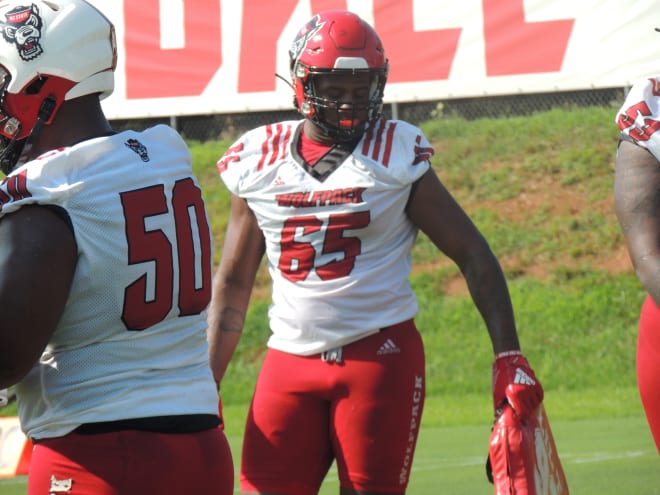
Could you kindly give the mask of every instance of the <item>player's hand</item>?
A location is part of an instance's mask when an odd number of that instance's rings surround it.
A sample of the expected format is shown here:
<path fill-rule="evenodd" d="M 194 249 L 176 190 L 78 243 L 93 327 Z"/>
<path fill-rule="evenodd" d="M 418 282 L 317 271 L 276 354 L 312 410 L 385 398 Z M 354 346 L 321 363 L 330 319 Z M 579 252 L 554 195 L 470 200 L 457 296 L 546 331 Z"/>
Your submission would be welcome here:
<path fill-rule="evenodd" d="M 534 373 L 527 360 L 520 351 L 508 351 L 497 354 L 492 369 L 492 388 L 495 413 L 497 418 L 502 407 L 508 402 L 520 418 L 524 420 L 541 404 L 544 396 L 543 388 Z"/>

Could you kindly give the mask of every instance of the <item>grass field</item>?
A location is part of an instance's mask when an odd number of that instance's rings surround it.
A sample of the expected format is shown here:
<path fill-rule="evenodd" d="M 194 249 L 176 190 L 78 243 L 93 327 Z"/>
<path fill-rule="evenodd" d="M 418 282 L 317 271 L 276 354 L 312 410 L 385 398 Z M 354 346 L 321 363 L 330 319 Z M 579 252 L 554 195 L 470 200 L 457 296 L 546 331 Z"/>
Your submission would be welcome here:
<path fill-rule="evenodd" d="M 660 495 L 660 472 L 658 456 L 650 439 L 644 418 L 638 417 L 571 421 L 551 421 L 555 437 L 572 495 Z M 489 427 L 483 426 L 422 427 L 408 491 L 411 495 L 492 495 L 493 489 L 486 478 L 484 469 Z M 25 495 L 26 477 L 18 478 L 0 480 L 0 495 Z M 338 495 L 339 484 L 333 468 L 324 482 L 320 495 Z M 240 433 L 233 428 L 228 433 L 234 454 L 237 459 L 240 451 Z"/>

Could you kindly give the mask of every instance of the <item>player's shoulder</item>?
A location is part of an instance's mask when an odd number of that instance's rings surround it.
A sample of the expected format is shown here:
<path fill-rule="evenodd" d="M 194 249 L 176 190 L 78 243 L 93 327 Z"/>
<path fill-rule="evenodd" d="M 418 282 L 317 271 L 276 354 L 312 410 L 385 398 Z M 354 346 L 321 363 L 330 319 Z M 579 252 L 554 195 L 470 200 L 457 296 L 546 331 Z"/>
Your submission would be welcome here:
<path fill-rule="evenodd" d="M 141 131 L 132 131 L 145 137 L 145 139 L 156 140 L 165 140 L 169 142 L 173 142 L 177 144 L 181 143 L 185 143 L 179 132 L 170 126 L 165 124 L 159 124 L 149 127 Z"/>
<path fill-rule="evenodd" d="M 417 163 L 428 160 L 434 153 L 433 148 L 421 129 L 414 125 L 402 120 L 395 120 L 379 119 L 367 131 L 359 148 L 360 152 L 366 156 L 370 156 L 374 159 L 380 159 L 387 165 L 391 162 L 393 154 L 399 162 L 404 156 Z"/>
<path fill-rule="evenodd" d="M 230 145 L 217 163 L 218 171 L 222 174 L 233 165 L 237 165 L 244 169 L 251 166 L 258 166 L 259 162 L 269 159 L 274 156 L 281 156 L 283 151 L 290 143 L 297 128 L 302 124 L 303 120 L 289 120 L 255 127 L 246 132 Z"/>
<path fill-rule="evenodd" d="M 260 126 L 246 132 L 230 145 L 216 164 L 220 175 L 231 169 L 239 168 L 245 173 L 249 173 L 255 169 L 261 169 L 266 161 L 270 162 L 284 155 L 290 144 L 298 127 L 302 124 L 303 120 L 290 120 Z"/>
<path fill-rule="evenodd" d="M 57 203 L 58 198 L 64 197 L 74 181 L 70 179 L 74 166 L 72 162 L 68 157 L 70 148 L 59 148 L 45 153 L 38 157 L 14 169 L 0 184 L 0 216 L 16 210 L 24 205 L 37 203 L 46 204 Z"/>
<path fill-rule="evenodd" d="M 618 114 L 634 111 L 643 106 L 649 107 L 642 109 L 644 113 L 648 114 L 659 109 L 660 93 L 660 76 L 649 77 L 636 81 L 629 89 L 622 105 L 617 113 Z"/>
<path fill-rule="evenodd" d="M 168 125 L 163 124 L 159 124 L 140 131 L 125 131 L 121 137 L 126 147 L 136 152 L 144 152 L 149 153 L 150 149 L 154 152 L 179 152 L 183 154 L 189 154 L 189 149 L 182 136 L 175 129 Z"/>
<path fill-rule="evenodd" d="M 660 75 L 657 76 L 651 76 L 639 79 L 633 82 L 629 89 L 628 94 L 651 94 L 654 96 L 660 96 Z"/>
<path fill-rule="evenodd" d="M 621 131 L 622 139 L 630 140 L 652 152 L 656 158 L 660 157 L 660 119 L 660 77 L 649 77 L 638 81 L 630 88 L 622 105 L 615 116 L 615 122 Z"/>
<path fill-rule="evenodd" d="M 355 151 L 374 165 L 376 169 L 383 170 L 388 174 L 405 180 L 418 177 L 429 167 L 429 161 L 434 154 L 434 149 L 420 128 L 403 120 L 396 120 L 380 119 L 368 129 Z"/>

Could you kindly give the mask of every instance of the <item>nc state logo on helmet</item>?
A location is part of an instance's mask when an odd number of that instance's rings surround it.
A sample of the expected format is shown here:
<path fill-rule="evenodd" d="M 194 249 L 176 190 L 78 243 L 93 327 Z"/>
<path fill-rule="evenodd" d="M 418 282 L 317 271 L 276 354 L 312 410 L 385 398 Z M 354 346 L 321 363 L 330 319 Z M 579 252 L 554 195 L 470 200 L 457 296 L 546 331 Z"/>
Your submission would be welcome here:
<path fill-rule="evenodd" d="M 311 120 L 331 136 L 340 141 L 353 140 L 361 136 L 367 126 L 381 116 L 383 95 L 388 73 L 388 63 L 383 45 L 376 31 L 366 22 L 354 13 L 341 10 L 328 10 L 316 14 L 299 32 L 293 42 L 289 51 L 290 67 L 295 106 L 305 117 Z M 329 118 L 328 112 L 335 112 L 342 106 L 349 107 L 355 103 L 351 101 L 341 101 L 319 94 L 314 82 L 321 78 L 339 75 L 360 75 L 361 73 L 370 77 L 369 94 L 366 102 L 362 105 L 367 114 L 367 118 L 352 126 L 339 125 L 339 117 Z"/>
<path fill-rule="evenodd" d="M 0 29 L 2 29 L 2 35 L 6 42 L 15 44 L 19 55 L 22 60 L 27 61 L 34 59 L 44 52 L 40 44 L 42 23 L 38 8 L 33 3 L 28 7 L 22 6 L 17 6 L 5 14 L 6 23 L 0 20 Z"/>
<path fill-rule="evenodd" d="M 0 28 L 2 35 L 0 42 L 0 139 L 2 146 L 0 160 L 3 170 L 14 168 L 23 147 L 21 143 L 43 124 L 50 124 L 63 101 L 94 93 L 103 98 L 111 94 L 114 88 L 114 71 L 116 67 L 117 49 L 114 26 L 101 12 L 84 0 L 12 0 L 0 3 Z"/>

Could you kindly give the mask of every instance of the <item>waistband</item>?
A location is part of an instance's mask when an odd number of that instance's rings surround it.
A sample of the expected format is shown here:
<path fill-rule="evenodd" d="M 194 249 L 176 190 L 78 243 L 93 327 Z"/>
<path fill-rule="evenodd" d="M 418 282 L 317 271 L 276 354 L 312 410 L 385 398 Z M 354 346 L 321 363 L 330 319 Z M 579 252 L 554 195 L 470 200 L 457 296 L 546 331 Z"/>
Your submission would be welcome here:
<path fill-rule="evenodd" d="M 334 362 L 339 364 L 343 362 L 343 346 L 329 349 L 321 353 L 320 356 L 321 360 L 325 362 Z M 415 329 L 414 319 L 409 319 L 392 325 L 380 328 L 378 332 L 393 331 L 399 331 L 409 329 Z"/>
<path fill-rule="evenodd" d="M 113 421 L 89 423 L 83 424 L 74 430 L 75 433 L 86 435 L 108 433 L 124 430 L 135 430 L 159 433 L 193 433 L 217 427 L 220 423 L 219 417 L 212 414 L 192 414 L 188 415 L 178 415 L 125 419 Z"/>
<path fill-rule="evenodd" d="M 397 323 L 393 325 L 387 326 L 379 329 L 380 332 L 392 330 L 399 330 L 408 329 L 412 328 L 412 329 L 416 328 L 415 326 L 414 319 L 409 319 L 402 322 Z"/>

